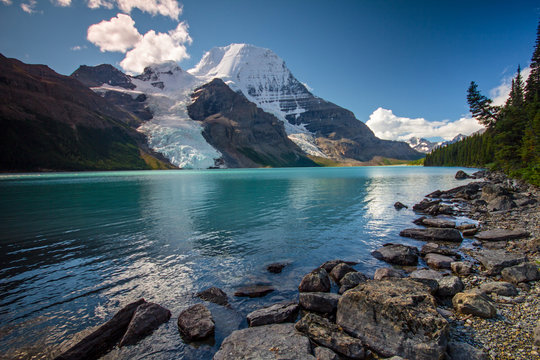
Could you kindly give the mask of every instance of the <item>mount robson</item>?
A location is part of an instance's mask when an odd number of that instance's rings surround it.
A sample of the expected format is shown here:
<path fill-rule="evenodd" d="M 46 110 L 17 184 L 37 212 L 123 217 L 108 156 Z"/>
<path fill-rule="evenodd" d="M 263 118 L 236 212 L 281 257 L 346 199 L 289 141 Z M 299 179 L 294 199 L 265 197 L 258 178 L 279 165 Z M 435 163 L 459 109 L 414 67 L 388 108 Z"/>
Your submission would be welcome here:
<path fill-rule="evenodd" d="M 216 168 L 316 166 L 332 164 L 353 165 L 379 158 L 413 160 L 423 156 L 404 142 L 381 140 L 349 111 L 314 95 L 292 75 L 282 59 L 270 50 L 242 43 L 211 49 L 194 68 L 184 72 L 174 61 L 147 67 L 142 74 L 135 76 L 126 75 L 111 65 L 81 66 L 70 76 L 63 76 L 43 65 L 30 65 L 0 55 L 0 171 L 95 170 L 191 168 L 197 169 Z"/>

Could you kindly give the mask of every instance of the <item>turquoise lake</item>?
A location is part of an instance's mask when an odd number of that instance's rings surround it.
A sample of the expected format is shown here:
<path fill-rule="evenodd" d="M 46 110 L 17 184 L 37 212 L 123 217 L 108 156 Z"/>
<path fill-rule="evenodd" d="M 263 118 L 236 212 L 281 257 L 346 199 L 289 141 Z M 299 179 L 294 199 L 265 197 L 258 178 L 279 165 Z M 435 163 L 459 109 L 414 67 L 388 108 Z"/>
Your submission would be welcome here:
<path fill-rule="evenodd" d="M 171 320 L 135 346 L 112 350 L 105 359 L 211 359 L 224 337 L 239 328 L 247 327 L 245 316 L 257 308 L 281 301 L 298 299 L 297 287 L 303 275 L 328 260 L 339 258 L 358 262 L 356 269 L 371 275 L 386 264 L 373 258 L 369 253 L 386 242 L 397 242 L 421 246 L 422 242 L 400 237 L 398 232 L 407 227 L 416 227 L 410 222 L 417 217 L 411 209 L 395 210 L 393 205 L 397 200 L 411 207 L 435 189 L 448 189 L 465 183 L 453 178 L 459 168 L 385 167 L 261 169 L 182 171 L 15 174 L 0 176 L 0 358 L 27 357 L 48 358 L 59 344 L 81 331 L 105 322 L 124 305 L 141 298 L 161 304 L 172 311 Z M 210 286 L 220 287 L 229 295 L 230 309 L 207 303 L 216 323 L 216 339 L 203 343 L 185 344 L 178 333 L 176 319 L 181 310 L 201 301 L 193 294 Z M 260 299 L 234 298 L 235 288 L 251 284 L 272 284 L 276 291 Z M 279 274 L 269 274 L 265 268 L 266 264 L 282 261 L 291 263 Z"/>

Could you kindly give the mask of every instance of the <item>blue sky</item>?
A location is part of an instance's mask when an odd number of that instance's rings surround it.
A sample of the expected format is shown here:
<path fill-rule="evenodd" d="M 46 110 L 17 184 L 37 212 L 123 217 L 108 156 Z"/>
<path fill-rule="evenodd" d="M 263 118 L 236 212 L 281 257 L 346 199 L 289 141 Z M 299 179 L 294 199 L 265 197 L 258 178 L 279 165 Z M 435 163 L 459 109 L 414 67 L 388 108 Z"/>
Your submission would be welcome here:
<path fill-rule="evenodd" d="M 448 137 L 460 130 L 472 132 L 471 123 L 462 119 L 469 117 L 465 96 L 469 82 L 474 79 L 486 95 L 498 88 L 502 92 L 518 65 L 527 68 L 533 50 L 540 11 L 539 1 L 360 1 L 276 0 L 268 1 L 246 0 L 191 0 L 178 2 L 169 0 L 0 0 L 0 53 L 30 63 L 43 63 L 63 74 L 71 74 L 80 64 L 93 65 L 109 63 L 119 67 L 126 54 L 121 52 L 102 51 L 86 38 L 90 27 L 124 13 L 126 22 L 132 21 L 136 30 L 129 42 L 131 46 L 145 38 L 152 44 L 148 32 L 153 30 L 156 39 L 162 33 L 180 44 L 175 55 L 181 67 L 187 69 L 195 65 L 206 51 L 215 46 L 223 46 L 233 43 L 247 43 L 271 49 L 284 59 L 294 75 L 312 88 L 314 94 L 353 111 L 359 120 L 368 122 L 378 135 L 389 138 L 402 138 L 406 127 L 418 128 L 418 133 L 431 138 Z M 140 46 L 139 54 L 146 48 Z"/>

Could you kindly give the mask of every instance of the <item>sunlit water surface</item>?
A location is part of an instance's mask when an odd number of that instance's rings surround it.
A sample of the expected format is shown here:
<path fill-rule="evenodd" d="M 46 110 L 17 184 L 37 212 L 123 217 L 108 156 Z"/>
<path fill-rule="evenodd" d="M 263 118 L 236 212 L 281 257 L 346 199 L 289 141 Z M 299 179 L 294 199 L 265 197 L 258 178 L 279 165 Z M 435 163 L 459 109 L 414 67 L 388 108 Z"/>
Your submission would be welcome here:
<path fill-rule="evenodd" d="M 173 314 L 171 320 L 137 345 L 114 350 L 104 358 L 137 359 L 210 359 L 224 338 L 233 330 L 247 326 L 245 316 L 256 308 L 280 301 L 297 299 L 297 288 L 302 276 L 325 261 L 336 258 L 358 261 L 357 269 L 372 275 L 376 268 L 386 265 L 370 256 L 370 252 L 386 242 L 398 242 L 417 245 L 422 243 L 398 236 L 400 229 L 411 226 L 415 215 L 410 208 L 396 211 L 392 205 L 398 200 L 411 206 L 436 189 L 447 189 L 464 183 L 454 179 L 456 168 L 390 167 L 363 167 L 359 168 L 325 168 L 137 172 L 63 173 L 32 175 L 0 175 L 0 355 L 4 358 L 37 356 L 47 358 L 64 341 L 81 331 L 103 323 L 124 305 L 141 297 L 167 307 Z M 193 294 L 210 286 L 218 286 L 230 295 L 231 310 L 208 303 L 216 324 L 215 340 L 203 343 L 185 344 L 177 331 L 176 318 L 183 309 L 201 301 Z M 233 293 L 238 286 L 258 283 L 272 284 L 277 290 L 261 299 L 234 298 Z M 291 262 L 281 274 L 269 274 L 264 266 L 277 261 Z"/>

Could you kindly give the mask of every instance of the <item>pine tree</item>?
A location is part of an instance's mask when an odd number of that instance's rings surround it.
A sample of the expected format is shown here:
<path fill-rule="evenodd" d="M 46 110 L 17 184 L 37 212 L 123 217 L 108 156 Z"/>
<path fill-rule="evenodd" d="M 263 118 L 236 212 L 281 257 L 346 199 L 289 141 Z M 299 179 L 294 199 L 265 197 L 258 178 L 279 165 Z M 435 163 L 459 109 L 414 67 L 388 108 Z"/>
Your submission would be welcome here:
<path fill-rule="evenodd" d="M 492 127 L 498 119 L 500 108 L 492 105 L 492 100 L 488 98 L 481 94 L 476 83 L 472 80 L 469 89 L 468 87 L 467 101 L 469 105 L 473 117 L 477 119 L 480 123 L 488 127 Z"/>
<path fill-rule="evenodd" d="M 540 20 L 537 29 L 537 35 L 535 47 L 532 57 L 530 66 L 531 72 L 527 80 L 525 88 L 525 97 L 528 102 L 539 101 L 540 99 Z"/>

